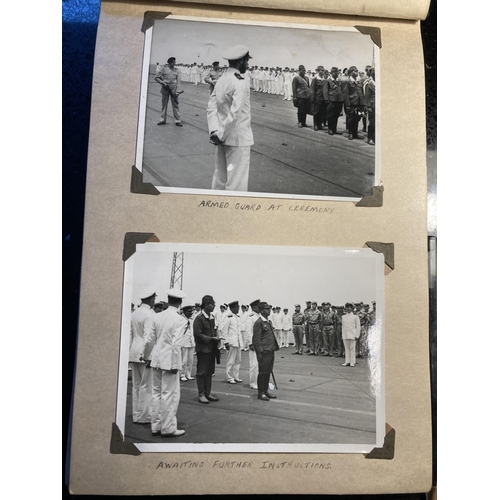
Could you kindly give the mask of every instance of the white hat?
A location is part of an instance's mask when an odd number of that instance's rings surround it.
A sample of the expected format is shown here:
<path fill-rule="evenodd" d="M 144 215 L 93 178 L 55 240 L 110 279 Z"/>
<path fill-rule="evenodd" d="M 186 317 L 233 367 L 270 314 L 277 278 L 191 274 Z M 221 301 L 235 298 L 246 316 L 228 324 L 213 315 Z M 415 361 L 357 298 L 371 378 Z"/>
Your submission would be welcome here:
<path fill-rule="evenodd" d="M 242 58 L 248 55 L 249 58 L 251 58 L 250 54 L 249 56 L 249 48 L 245 45 L 238 45 L 225 49 L 227 50 L 223 53 L 222 57 L 227 60 L 237 60 Z"/>
<path fill-rule="evenodd" d="M 156 295 L 154 288 L 149 286 L 142 289 L 139 298 L 142 300 L 146 299 L 153 296 L 154 295 Z"/>
<path fill-rule="evenodd" d="M 169 289 L 167 293 L 168 296 L 171 297 L 179 299 L 184 299 L 187 295 L 186 293 L 179 289 L 171 288 L 173 289 Z"/>

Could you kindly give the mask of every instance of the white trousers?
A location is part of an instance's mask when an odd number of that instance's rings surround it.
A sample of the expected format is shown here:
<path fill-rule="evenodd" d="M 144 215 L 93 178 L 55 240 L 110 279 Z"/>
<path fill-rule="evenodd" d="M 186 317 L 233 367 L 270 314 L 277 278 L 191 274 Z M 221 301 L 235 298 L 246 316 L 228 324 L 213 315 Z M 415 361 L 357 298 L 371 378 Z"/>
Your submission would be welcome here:
<path fill-rule="evenodd" d="M 284 87 L 285 93 L 285 97 L 287 100 L 291 100 L 292 96 L 292 84 L 290 83 L 285 83 Z"/>
<path fill-rule="evenodd" d="M 255 352 L 256 351 L 249 350 L 249 380 L 250 386 L 257 386 L 258 368 L 258 363 L 257 356 Z"/>
<path fill-rule="evenodd" d="M 217 190 L 242 191 L 248 191 L 248 184 L 251 146 L 234 146 L 218 145 L 215 158 L 215 170 L 212 182 L 212 189 Z"/>
<path fill-rule="evenodd" d="M 188 377 L 190 378 L 192 376 L 192 372 L 194 360 L 194 347 L 182 347 L 182 363 L 181 376 Z"/>
<path fill-rule="evenodd" d="M 226 366 L 226 375 L 228 382 L 235 379 L 239 379 L 239 374 L 241 362 L 241 348 L 239 347 L 230 346 L 229 348 L 227 361 Z"/>
<path fill-rule="evenodd" d="M 343 339 L 344 344 L 345 348 L 345 363 L 350 364 L 355 364 L 356 362 L 356 340 L 354 339 Z"/>
<path fill-rule="evenodd" d="M 173 374 L 166 370 L 158 369 L 151 369 L 152 373 L 151 425 L 151 429 L 153 433 L 160 432 L 163 434 L 170 434 L 177 430 L 177 420 L 176 416 L 180 400 L 180 389 L 179 372 Z"/>
<path fill-rule="evenodd" d="M 285 345 L 287 346 L 290 344 L 295 345 L 294 338 L 293 334 L 291 329 L 287 330 L 283 330 L 284 334 Z"/>
<path fill-rule="evenodd" d="M 131 362 L 130 364 L 132 371 L 132 414 L 133 422 L 145 423 L 150 421 L 150 417 L 151 385 L 151 370 L 145 368 L 145 363 Z"/>

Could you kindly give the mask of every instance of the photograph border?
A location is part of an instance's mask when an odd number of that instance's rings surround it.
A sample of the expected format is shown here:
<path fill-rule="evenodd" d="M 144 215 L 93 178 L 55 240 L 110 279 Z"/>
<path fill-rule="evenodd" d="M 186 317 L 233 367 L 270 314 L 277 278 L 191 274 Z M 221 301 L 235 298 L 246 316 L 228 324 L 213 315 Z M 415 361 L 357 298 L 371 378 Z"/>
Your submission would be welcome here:
<path fill-rule="evenodd" d="M 154 18 L 153 25 L 144 30 L 144 44 L 140 92 L 138 111 L 138 123 L 135 153 L 135 168 L 143 175 L 143 159 L 149 71 L 154 25 L 157 21 L 161 21 L 169 19 L 186 21 L 231 24 L 241 24 L 253 26 L 258 26 L 326 31 L 341 31 L 356 32 L 362 35 L 371 37 L 374 48 L 376 68 L 380 68 L 380 47 L 369 33 L 364 33 L 360 30 L 361 26 L 348 27 L 344 26 L 331 26 L 311 24 L 301 24 L 229 19 L 223 18 L 209 18 L 173 15 L 165 11 L 164 18 Z M 377 91 L 375 95 L 376 102 L 375 149 L 374 182 L 372 188 L 372 194 L 362 197 L 351 197 L 311 195 L 276 193 L 264 193 L 249 191 L 230 191 L 206 189 L 186 188 L 159 186 L 153 183 L 143 183 L 143 185 L 150 184 L 161 194 L 190 194 L 206 196 L 227 196 L 257 198 L 300 200 L 348 202 L 357 202 L 373 196 L 377 187 L 381 187 L 381 145 L 380 141 L 381 133 L 381 77 L 377 76 Z"/>
<path fill-rule="evenodd" d="M 123 442 L 134 447 L 140 452 L 167 453 L 264 453 L 319 454 L 346 453 L 367 454 L 386 447 L 385 439 L 387 434 L 385 392 L 385 292 L 386 260 L 384 254 L 368 247 L 358 248 L 286 246 L 272 245 L 252 245 L 201 243 L 178 243 L 149 240 L 144 242 L 137 242 L 135 249 L 124 261 L 121 326 L 120 332 L 115 424 L 124 437 L 125 429 L 128 376 L 128 360 L 132 295 L 134 272 L 134 256 L 138 252 L 148 251 L 187 252 L 195 250 L 199 253 L 206 250 L 216 253 L 250 253 L 267 255 L 271 252 L 278 255 L 287 251 L 294 255 L 315 256 L 325 256 L 344 253 L 366 254 L 365 258 L 374 258 L 377 272 L 375 285 L 378 316 L 376 325 L 377 335 L 380 340 L 379 353 L 380 372 L 379 391 L 376 398 L 375 444 L 328 444 L 322 443 L 304 444 L 274 443 L 270 444 L 254 443 L 149 443 Z"/>

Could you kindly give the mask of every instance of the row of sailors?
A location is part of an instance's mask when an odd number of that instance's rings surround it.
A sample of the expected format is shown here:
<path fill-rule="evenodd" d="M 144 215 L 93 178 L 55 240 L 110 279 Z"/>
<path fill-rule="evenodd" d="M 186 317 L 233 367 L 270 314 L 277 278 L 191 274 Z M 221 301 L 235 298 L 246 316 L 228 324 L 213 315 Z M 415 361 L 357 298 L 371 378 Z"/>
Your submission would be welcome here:
<path fill-rule="evenodd" d="M 283 100 L 292 100 L 292 82 L 295 76 L 299 76 L 299 69 L 291 68 L 252 66 L 247 71 L 245 76 L 249 79 L 251 87 L 253 91 L 285 96 Z M 205 65 L 202 63 L 185 64 L 181 63 L 177 64 L 182 82 L 190 82 L 194 84 L 209 84 L 216 80 L 227 70 L 227 66 L 220 66 L 219 61 L 215 61 L 210 65 Z M 309 70 L 305 71 L 305 75 L 310 85 L 314 79 L 327 80 L 333 74 L 321 66 L 314 71 Z M 372 67 L 367 65 L 364 72 L 360 71 L 356 76 L 356 81 L 363 85 L 365 81 L 369 79 Z M 338 75 L 339 81 L 347 82 L 349 79 L 349 68 L 344 68 Z M 157 63 L 156 73 L 161 69 L 161 65 Z"/>

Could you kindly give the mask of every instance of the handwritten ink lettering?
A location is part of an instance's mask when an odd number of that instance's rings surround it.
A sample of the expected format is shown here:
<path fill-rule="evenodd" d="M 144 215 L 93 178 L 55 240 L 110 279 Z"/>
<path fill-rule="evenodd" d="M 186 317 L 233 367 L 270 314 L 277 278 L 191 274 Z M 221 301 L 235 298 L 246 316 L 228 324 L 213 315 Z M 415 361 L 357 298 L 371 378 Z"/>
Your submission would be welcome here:
<path fill-rule="evenodd" d="M 198 207 L 217 208 L 223 208 L 221 209 L 229 208 L 229 202 L 216 202 L 209 200 L 203 200 L 198 206 Z"/>
<path fill-rule="evenodd" d="M 277 205 L 271 204 L 271 205 L 268 209 L 268 211 L 272 210 L 275 211 L 273 210 L 279 211 L 279 209 L 283 206 L 281 205 Z"/>
<path fill-rule="evenodd" d="M 298 212 L 305 212 L 326 213 L 331 214 L 333 213 L 335 209 L 334 208 L 320 207 L 305 205 L 290 205 L 288 208 L 289 211 Z"/>
<path fill-rule="evenodd" d="M 261 468 L 274 470 L 279 469 L 291 469 L 295 468 L 306 469 L 331 469 L 331 463 L 309 462 L 296 462 L 290 461 L 278 462 L 264 461 L 260 467 Z"/>
<path fill-rule="evenodd" d="M 213 464 L 213 468 L 251 468 L 252 466 L 252 462 L 238 461 L 222 461 L 216 460 Z"/>
<path fill-rule="evenodd" d="M 156 469 L 172 469 L 193 468 L 201 468 L 205 465 L 203 461 L 188 461 L 184 462 L 159 462 Z"/>
<path fill-rule="evenodd" d="M 248 204 L 244 204 L 236 203 L 235 205 L 235 209 L 237 209 L 249 211 L 258 211 L 261 209 L 261 205 L 254 204 L 250 205 Z"/>

